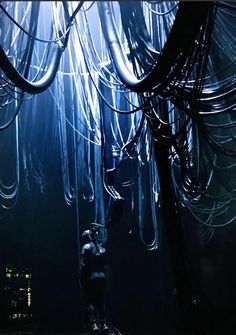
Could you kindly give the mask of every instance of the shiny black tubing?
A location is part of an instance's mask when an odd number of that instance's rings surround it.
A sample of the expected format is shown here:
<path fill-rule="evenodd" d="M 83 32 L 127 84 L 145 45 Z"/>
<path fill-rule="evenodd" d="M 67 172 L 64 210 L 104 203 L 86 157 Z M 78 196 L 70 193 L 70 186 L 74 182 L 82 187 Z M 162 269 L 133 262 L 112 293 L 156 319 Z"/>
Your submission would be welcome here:
<path fill-rule="evenodd" d="M 32 82 L 23 77 L 15 68 L 12 64 L 3 50 L 2 46 L 0 46 L 0 65 L 3 71 L 6 75 L 14 84 L 24 92 L 36 94 L 44 91 L 50 86 L 54 79 L 56 75 L 60 60 L 63 50 L 58 47 L 57 46 L 55 50 L 49 67 L 47 71 L 43 77 L 36 82 Z"/>
<path fill-rule="evenodd" d="M 173 78 L 177 78 L 181 73 L 182 67 L 186 61 L 189 53 L 194 44 L 199 33 L 202 25 L 206 24 L 209 12 L 213 8 L 214 2 L 180 2 L 174 23 L 166 43 L 160 55 L 153 64 L 153 67 L 149 73 L 145 74 L 144 78 L 139 79 L 128 69 L 128 58 L 124 53 L 122 47 L 119 42 L 115 25 L 112 15 L 111 6 L 109 2 L 99 0 L 98 5 L 103 32 L 104 36 L 118 75 L 121 81 L 130 89 L 135 92 L 140 93 L 150 91 L 160 91 L 164 88 L 167 87 Z"/>

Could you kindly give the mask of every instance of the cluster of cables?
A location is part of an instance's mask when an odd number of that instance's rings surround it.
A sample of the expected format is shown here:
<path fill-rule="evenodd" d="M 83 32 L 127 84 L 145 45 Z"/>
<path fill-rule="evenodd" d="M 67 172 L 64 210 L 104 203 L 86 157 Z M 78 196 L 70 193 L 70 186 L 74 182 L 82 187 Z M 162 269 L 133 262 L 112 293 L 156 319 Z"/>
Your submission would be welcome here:
<path fill-rule="evenodd" d="M 68 13 L 68 8 L 64 4 L 64 20 L 58 21 L 59 10 L 56 4 L 52 4 L 52 20 L 50 36 L 46 40 L 37 36 L 38 25 L 40 27 L 40 16 L 45 15 L 46 10 L 40 11 L 40 2 L 27 3 L 26 9 L 18 3 L 1 2 L 0 6 L 1 14 L 1 43 L 0 47 L 1 81 L 1 107 L 7 108 L 13 100 L 19 102 L 17 108 L 9 108 L 15 111 L 10 120 L 0 126 L 1 130 L 5 129 L 13 123 L 22 103 L 24 92 L 35 94 L 45 91 L 52 83 L 56 75 L 62 54 L 67 44 L 70 30 L 74 17 L 82 5 L 82 2 L 70 17 Z M 33 54 L 36 54 L 38 58 L 38 64 L 33 66 L 32 61 Z M 37 42 L 43 44 L 42 55 L 38 50 Z"/>
<path fill-rule="evenodd" d="M 236 5 L 231 2 L 215 2 L 141 1 L 124 2 L 94 1 L 80 3 L 67 2 L 46 4 L 50 8 L 51 17 L 44 18 L 40 2 L 24 3 L 0 2 L 1 40 L 0 52 L 1 76 L 0 88 L 1 100 L 1 129 L 8 128 L 15 120 L 24 101 L 26 106 L 30 97 L 48 89 L 58 112 L 56 121 L 59 126 L 59 133 L 65 198 L 68 205 L 78 200 L 77 191 L 82 189 L 82 197 L 91 203 L 95 202 L 95 216 L 91 221 L 104 221 L 110 202 L 122 200 L 122 188 L 131 189 L 130 206 L 132 213 L 138 216 L 142 240 L 145 244 L 143 222 L 145 208 L 149 208 L 152 217 L 154 236 L 153 241 L 146 244 L 151 249 L 158 246 L 158 234 L 157 211 L 160 191 L 158 171 L 154 165 L 153 142 L 167 147 L 171 166 L 173 187 L 182 205 L 188 208 L 198 222 L 210 228 L 218 227 L 234 222 L 233 205 L 235 197 L 234 173 L 235 165 L 235 121 L 236 58 L 234 53 Z M 101 190 L 101 183 L 111 199 L 106 202 Z M 99 166 L 103 166 L 101 176 L 95 177 Z M 127 163 L 133 166 L 127 175 Z M 150 199 L 150 204 L 144 203 L 143 199 Z M 16 141 L 17 121 L 14 126 Z M 150 184 L 146 190 L 143 181 Z M 225 182 L 225 175 L 232 176 Z"/>
<path fill-rule="evenodd" d="M 14 165 L 12 171 L 15 171 L 10 181 L 6 177 L 7 181 L 1 180 L 1 205 L 5 208 L 12 208 L 18 199 L 19 189 L 20 162 L 21 158 L 20 149 L 19 121 L 17 117 L 23 108 L 29 101 L 32 95 L 45 91 L 53 82 L 57 73 L 62 54 L 67 44 L 72 23 L 76 14 L 82 5 L 82 1 L 69 16 L 67 4 L 63 6 L 54 3 L 41 5 L 40 2 L 15 3 L 1 1 L 0 6 L 1 36 L 0 51 L 0 65 L 1 69 L 0 84 L 0 106 L 1 111 L 0 130 L 7 130 L 7 133 L 2 133 L 3 151 L 5 146 L 11 153 L 12 149 L 4 142 L 11 143 L 15 143 L 15 148 L 12 154 L 14 158 L 7 163 Z M 46 17 L 50 20 L 50 26 L 45 29 L 43 22 Z M 24 147 L 22 158 L 24 167 L 25 167 L 25 149 Z M 38 172 L 35 172 L 34 178 L 38 180 Z M 57 20 L 60 15 L 62 20 Z"/>
<path fill-rule="evenodd" d="M 127 40 L 128 52 L 124 50 L 118 35 L 111 4 L 107 3 L 100 4 L 100 12 L 104 34 L 117 74 L 125 86 L 138 93 L 143 111 L 153 131 L 154 140 L 168 146 L 172 165 L 174 187 L 182 204 L 187 207 L 199 222 L 212 228 L 224 226 L 234 221 L 233 205 L 235 197 L 235 190 L 234 179 L 230 178 L 227 183 L 223 183 L 224 177 L 228 172 L 232 177 L 235 164 L 235 102 L 234 98 L 235 90 L 235 55 L 233 51 L 235 27 L 235 5 L 231 3 L 171 3 L 172 8 L 167 8 L 162 12 L 156 3 L 146 4 L 137 2 L 131 3 L 127 6 L 121 2 L 120 6 L 123 28 Z M 168 36 L 163 46 L 154 45 L 152 38 L 159 34 L 158 24 L 152 24 L 152 32 L 146 27 L 147 15 L 144 15 L 145 7 L 157 18 L 156 22 L 160 23 L 164 15 L 169 16 L 174 13 L 175 20 L 166 20 L 160 35 Z M 195 14 L 189 15 L 192 10 Z M 224 33 L 222 38 L 222 28 Z"/>

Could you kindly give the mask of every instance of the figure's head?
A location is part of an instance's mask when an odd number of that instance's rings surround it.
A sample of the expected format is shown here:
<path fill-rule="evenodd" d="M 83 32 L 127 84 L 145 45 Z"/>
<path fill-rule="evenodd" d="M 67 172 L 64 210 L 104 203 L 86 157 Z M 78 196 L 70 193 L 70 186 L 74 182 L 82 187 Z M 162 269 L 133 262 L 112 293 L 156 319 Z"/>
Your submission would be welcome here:
<path fill-rule="evenodd" d="M 91 239 L 94 241 L 98 241 L 99 237 L 99 228 L 95 226 L 95 227 L 93 226 L 90 231 L 91 231 Z"/>
<path fill-rule="evenodd" d="M 103 224 L 93 222 L 92 224 L 91 222 L 91 229 L 90 227 L 91 235 L 92 240 L 97 242 L 102 243 L 102 242 L 104 239 L 104 233 L 103 228 L 104 230 L 104 225 L 101 225 Z"/>
<path fill-rule="evenodd" d="M 82 243 L 85 244 L 91 242 L 92 238 L 92 235 L 91 230 L 85 230 L 82 234 Z"/>
<path fill-rule="evenodd" d="M 96 223 L 91 223 L 91 228 L 86 230 L 82 233 L 82 243 L 83 245 L 92 241 L 100 243 L 103 243 L 104 241 L 104 232 L 101 230 L 104 229 L 104 226 L 100 224 Z"/>

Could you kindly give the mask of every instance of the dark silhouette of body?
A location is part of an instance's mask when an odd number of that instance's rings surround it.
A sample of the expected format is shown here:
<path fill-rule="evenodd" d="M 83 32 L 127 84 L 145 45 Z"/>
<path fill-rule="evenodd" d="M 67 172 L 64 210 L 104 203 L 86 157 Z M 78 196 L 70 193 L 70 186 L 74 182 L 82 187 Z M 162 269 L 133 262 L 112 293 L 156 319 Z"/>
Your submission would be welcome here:
<path fill-rule="evenodd" d="M 98 231 L 95 227 L 90 230 L 86 230 L 82 235 L 83 243 L 81 255 L 80 278 L 81 285 L 84 297 L 90 330 L 90 334 L 108 334 L 108 328 L 105 322 L 105 299 L 106 277 L 105 271 L 106 267 L 106 251 L 104 247 L 98 242 Z"/>

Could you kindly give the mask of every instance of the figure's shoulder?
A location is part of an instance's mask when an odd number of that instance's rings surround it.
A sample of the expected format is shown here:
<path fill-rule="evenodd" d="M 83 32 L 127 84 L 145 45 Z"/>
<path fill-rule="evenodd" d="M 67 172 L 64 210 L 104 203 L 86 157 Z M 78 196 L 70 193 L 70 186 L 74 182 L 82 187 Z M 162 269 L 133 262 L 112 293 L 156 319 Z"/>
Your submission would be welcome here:
<path fill-rule="evenodd" d="M 87 243 L 82 247 L 82 253 L 85 253 L 91 251 L 92 246 L 91 243 L 91 242 Z"/>
<path fill-rule="evenodd" d="M 104 254 L 106 251 L 106 249 L 101 245 L 100 244 L 99 249 L 100 253 Z"/>

